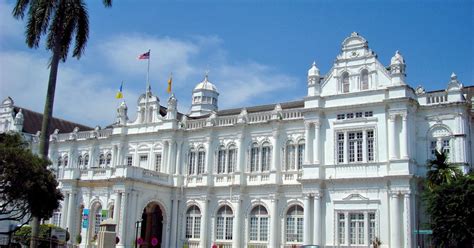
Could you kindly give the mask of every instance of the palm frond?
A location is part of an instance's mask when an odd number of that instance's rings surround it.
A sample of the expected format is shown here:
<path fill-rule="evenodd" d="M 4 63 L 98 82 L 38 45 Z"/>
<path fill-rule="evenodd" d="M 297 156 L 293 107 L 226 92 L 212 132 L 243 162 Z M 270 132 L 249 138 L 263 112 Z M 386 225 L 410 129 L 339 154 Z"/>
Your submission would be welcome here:
<path fill-rule="evenodd" d="M 103 5 L 106 7 L 111 7 L 112 5 L 112 0 L 103 0 Z"/>
<path fill-rule="evenodd" d="M 19 19 L 23 19 L 25 12 L 30 2 L 30 0 L 17 0 L 17 1 L 13 10 L 12 13 L 14 17 L 14 18 Z"/>
<path fill-rule="evenodd" d="M 82 0 L 77 0 L 74 8 L 75 17 L 76 21 L 76 26 L 75 47 L 72 56 L 79 59 L 84 52 L 87 43 L 89 32 L 89 24 L 87 8 L 85 4 Z"/>

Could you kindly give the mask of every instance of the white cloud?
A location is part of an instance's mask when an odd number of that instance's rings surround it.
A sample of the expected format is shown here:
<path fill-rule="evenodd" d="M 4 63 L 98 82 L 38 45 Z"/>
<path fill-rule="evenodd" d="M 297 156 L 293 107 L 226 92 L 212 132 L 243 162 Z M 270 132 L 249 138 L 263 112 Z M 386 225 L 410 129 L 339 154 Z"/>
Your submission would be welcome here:
<path fill-rule="evenodd" d="M 270 95 L 288 88 L 296 82 L 295 78 L 279 72 L 270 66 L 254 62 L 230 62 L 222 40 L 216 36 L 201 36 L 182 39 L 167 37 L 155 37 L 138 34 L 124 34 L 111 37 L 98 45 L 89 47 L 86 57 L 77 62 L 70 59 L 66 64 L 60 64 L 58 78 L 54 111 L 55 116 L 91 126 L 99 125 L 103 126 L 114 122 L 115 109 L 118 102 L 114 97 L 120 81 L 127 78 L 124 93 L 129 109 L 129 118 L 134 119 L 137 97 L 145 89 L 146 60 L 137 60 L 138 55 L 150 49 L 152 54 L 150 76 L 153 92 L 161 98 L 161 104 L 166 105 L 166 82 L 169 72 L 173 71 L 173 89 L 179 101 L 179 109 L 183 112 L 188 112 L 193 87 L 202 80 L 205 69 L 210 69 L 210 79 L 218 88 L 220 95 L 220 109 L 246 106 L 279 101 Z M 0 53 L 0 98 L 11 96 L 18 105 L 40 112 L 43 108 L 49 71 L 47 67 L 48 60 L 47 53 L 41 57 L 37 51 L 29 53 L 2 49 Z M 102 61 L 93 61 L 99 57 Z"/>

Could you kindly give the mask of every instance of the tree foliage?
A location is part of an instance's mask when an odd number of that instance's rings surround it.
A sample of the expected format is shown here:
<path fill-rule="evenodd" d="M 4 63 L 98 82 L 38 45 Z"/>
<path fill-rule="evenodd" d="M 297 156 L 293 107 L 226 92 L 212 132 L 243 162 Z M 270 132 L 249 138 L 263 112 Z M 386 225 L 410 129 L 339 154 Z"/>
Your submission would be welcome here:
<path fill-rule="evenodd" d="M 40 243 L 39 241 L 38 247 L 45 248 L 50 248 L 50 244 L 51 230 L 52 228 L 65 230 L 52 224 L 42 224 L 39 229 L 39 233 Z M 23 226 L 14 233 L 14 237 L 13 240 L 25 246 L 29 246 L 30 245 L 31 235 L 31 227 L 29 226 Z M 66 232 L 66 241 L 69 240 L 69 232 Z"/>
<path fill-rule="evenodd" d="M 427 162 L 428 169 L 426 182 L 428 190 L 424 192 L 424 199 L 430 219 L 430 225 L 433 232 L 432 241 L 435 247 L 472 247 L 472 243 L 474 236 L 474 202 L 474 174 L 464 175 L 457 166 L 448 162 L 446 153 L 442 153 L 436 152 L 436 158 Z"/>
<path fill-rule="evenodd" d="M 52 172 L 47 169 L 51 161 L 39 157 L 31 152 L 19 134 L 0 134 L 0 221 L 10 220 L 17 221 L 22 225 L 28 223 L 33 215 L 43 218 L 50 218 L 54 210 L 59 207 L 59 202 L 63 197 L 59 189 L 57 189 L 58 184 Z"/>

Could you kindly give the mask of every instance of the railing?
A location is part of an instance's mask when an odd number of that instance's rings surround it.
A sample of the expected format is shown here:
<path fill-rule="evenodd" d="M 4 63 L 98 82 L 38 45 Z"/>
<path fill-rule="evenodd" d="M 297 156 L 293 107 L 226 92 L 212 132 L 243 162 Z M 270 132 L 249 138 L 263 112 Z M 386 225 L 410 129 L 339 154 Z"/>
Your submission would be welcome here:
<path fill-rule="evenodd" d="M 301 178 L 302 174 L 302 171 L 283 171 L 282 174 L 283 180 L 286 181 L 293 181 L 297 182 L 297 180 Z"/>
<path fill-rule="evenodd" d="M 303 117 L 302 113 L 300 109 L 295 109 L 297 110 L 290 109 L 292 110 L 284 110 L 282 113 L 283 120 L 287 120 L 302 119 Z"/>
<path fill-rule="evenodd" d="M 272 113 L 273 112 L 261 112 L 259 113 L 253 113 L 248 115 L 248 122 L 251 123 L 261 123 L 268 122 L 270 119 L 271 121 Z"/>
<path fill-rule="evenodd" d="M 238 116 L 227 116 L 223 117 L 218 117 L 216 123 L 217 126 L 231 126 L 236 124 L 238 120 Z"/>
<path fill-rule="evenodd" d="M 257 173 L 253 172 L 249 172 L 251 173 L 246 173 L 247 175 L 247 182 L 250 184 L 258 184 L 262 182 L 269 182 L 270 180 L 270 172 L 259 172 Z"/>
<path fill-rule="evenodd" d="M 232 248 L 232 241 L 215 241 L 214 243 L 217 247 L 222 248 Z"/>
<path fill-rule="evenodd" d="M 378 177 L 382 177 L 387 175 L 387 163 L 352 163 L 349 164 L 326 165 L 326 171 L 325 173 L 327 178 L 335 179 L 342 178 L 355 178 Z"/>
<path fill-rule="evenodd" d="M 206 126 L 206 120 L 190 120 L 192 121 L 187 121 L 186 124 L 186 129 L 197 129 L 202 128 Z"/>
<path fill-rule="evenodd" d="M 258 242 L 249 242 L 247 245 L 248 248 L 265 248 L 269 247 L 268 243 Z"/>
<path fill-rule="evenodd" d="M 436 93 L 431 93 L 427 94 L 426 99 L 427 97 L 427 104 L 436 104 L 443 103 L 448 101 L 448 97 L 446 93 L 447 92 L 434 92 Z"/>
<path fill-rule="evenodd" d="M 187 243 L 188 247 L 189 248 L 199 248 L 200 246 L 200 241 L 198 240 L 189 240 L 184 242 Z"/>
<path fill-rule="evenodd" d="M 56 136 L 56 140 L 59 141 L 65 141 L 75 139 L 79 140 L 83 140 L 95 138 L 102 139 L 106 138 L 112 135 L 113 131 L 113 129 L 101 129 L 103 130 L 93 131 L 83 131 L 75 133 L 67 133 L 53 134 L 50 136 Z"/>

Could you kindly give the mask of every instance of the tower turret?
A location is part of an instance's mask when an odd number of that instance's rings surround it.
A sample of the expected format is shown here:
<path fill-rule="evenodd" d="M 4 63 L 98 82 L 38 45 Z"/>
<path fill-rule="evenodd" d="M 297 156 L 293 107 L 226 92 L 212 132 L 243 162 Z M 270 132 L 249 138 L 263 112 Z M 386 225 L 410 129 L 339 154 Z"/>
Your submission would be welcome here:
<path fill-rule="evenodd" d="M 403 57 L 398 50 L 397 50 L 395 54 L 391 59 L 390 69 L 390 73 L 392 77 L 392 85 L 405 85 L 405 76 L 406 76 L 405 72 L 406 66 L 405 61 Z"/>
<path fill-rule="evenodd" d="M 208 75 L 207 72 L 203 81 L 197 84 L 193 91 L 192 96 L 192 103 L 191 110 L 189 115 L 192 117 L 202 116 L 218 110 L 218 98 L 219 94 L 214 84 L 210 83 L 208 79 Z"/>
<path fill-rule="evenodd" d="M 308 71 L 307 82 L 308 80 L 308 96 L 319 96 L 320 92 L 320 83 L 321 77 L 320 79 L 320 74 L 319 67 L 318 69 L 315 62 L 313 62 L 312 66 Z"/>

